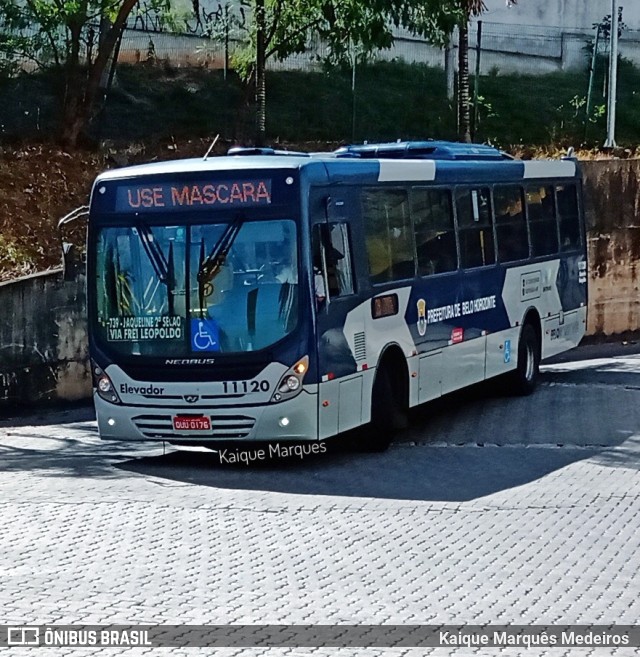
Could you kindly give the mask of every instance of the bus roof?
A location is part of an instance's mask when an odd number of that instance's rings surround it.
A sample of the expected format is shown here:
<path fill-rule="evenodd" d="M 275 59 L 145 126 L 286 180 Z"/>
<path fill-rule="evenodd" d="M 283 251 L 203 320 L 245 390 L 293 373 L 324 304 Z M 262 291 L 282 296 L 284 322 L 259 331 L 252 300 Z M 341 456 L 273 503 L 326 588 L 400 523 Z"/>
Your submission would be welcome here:
<path fill-rule="evenodd" d="M 336 157 L 349 157 L 383 159 L 427 159 L 450 160 L 485 161 L 495 161 L 514 159 L 513 157 L 489 145 L 429 140 L 431 141 L 413 141 L 380 143 L 344 146 L 335 151 Z"/>
<path fill-rule="evenodd" d="M 98 177 L 97 181 L 115 180 L 125 178 L 181 173 L 188 173 L 251 169 L 296 169 L 311 161 L 308 156 L 278 156 L 257 155 L 253 156 L 215 156 L 205 159 L 197 158 L 156 162 L 120 168 L 104 172 Z"/>
<path fill-rule="evenodd" d="M 250 170 L 293 170 L 314 167 L 327 182 L 358 182 L 364 184 L 373 184 L 377 182 L 433 182 L 437 183 L 502 182 L 530 179 L 574 178 L 579 175 L 576 159 L 570 158 L 550 160 L 517 160 L 492 147 L 480 144 L 466 144 L 438 141 L 422 141 L 346 146 L 333 152 L 315 153 L 291 153 L 271 149 L 243 148 L 232 149 L 229 155 L 157 162 L 111 170 L 101 174 L 95 182 L 161 175 Z"/>

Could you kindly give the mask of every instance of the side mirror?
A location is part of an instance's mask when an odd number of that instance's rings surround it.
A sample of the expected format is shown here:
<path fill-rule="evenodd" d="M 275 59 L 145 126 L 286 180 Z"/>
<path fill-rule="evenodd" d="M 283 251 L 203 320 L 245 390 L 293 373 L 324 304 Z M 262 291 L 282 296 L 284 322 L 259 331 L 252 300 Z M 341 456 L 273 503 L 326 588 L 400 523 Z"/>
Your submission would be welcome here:
<path fill-rule="evenodd" d="M 79 272 L 81 271 L 83 263 L 82 255 L 74 244 L 70 242 L 62 242 L 63 281 L 67 282 L 71 282 L 76 280 Z"/>
<path fill-rule="evenodd" d="M 67 226 L 74 223 L 79 219 L 88 217 L 88 206 L 81 206 L 63 217 L 58 223 L 58 229 L 60 230 L 62 247 L 63 280 L 68 283 L 76 280 L 84 265 L 84 255 L 85 251 L 83 242 L 81 242 L 77 230 L 67 230 Z M 74 241 L 69 241 L 74 238 Z"/>

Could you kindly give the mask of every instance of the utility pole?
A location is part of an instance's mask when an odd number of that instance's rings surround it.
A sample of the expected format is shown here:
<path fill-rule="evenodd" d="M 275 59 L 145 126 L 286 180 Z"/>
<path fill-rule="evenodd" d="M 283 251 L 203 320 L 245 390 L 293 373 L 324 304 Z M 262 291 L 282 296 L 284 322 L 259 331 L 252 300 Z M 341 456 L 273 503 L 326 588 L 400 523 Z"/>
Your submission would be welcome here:
<path fill-rule="evenodd" d="M 588 128 L 590 116 L 591 104 L 594 78 L 601 30 L 601 25 L 597 24 L 596 33 L 593 45 L 593 49 L 589 71 L 589 80 L 585 111 L 584 134 L 584 143 L 587 139 Z"/>
<path fill-rule="evenodd" d="M 357 56 L 357 52 L 355 44 L 352 41 L 350 42 L 352 58 L 352 81 L 351 85 L 352 97 L 352 132 L 351 139 L 352 143 L 355 143 L 356 126 L 356 110 L 357 106 L 356 89 L 356 76 Z"/>
<path fill-rule="evenodd" d="M 607 105 L 607 137 L 604 146 L 606 148 L 616 148 L 615 135 L 615 126 L 617 83 L 618 36 L 619 25 L 618 0 L 612 0 L 611 26 L 610 33 L 609 72 L 609 79 Z"/>
<path fill-rule="evenodd" d="M 454 28 L 452 32 L 449 35 L 445 48 L 445 67 L 446 87 L 447 99 L 450 101 L 454 101 L 455 95 L 455 83 L 456 53 L 457 28 Z"/>
<path fill-rule="evenodd" d="M 256 46 L 256 137 L 255 146 L 260 147 L 265 146 L 266 134 L 266 84 L 265 80 L 266 58 L 266 29 L 265 0 L 255 0 Z"/>
<path fill-rule="evenodd" d="M 482 28 L 482 22 L 480 19 L 477 23 L 476 52 L 474 88 L 473 99 L 473 121 L 472 126 L 473 128 L 472 139 L 476 138 L 478 132 L 479 116 L 479 82 L 481 67 Z"/>

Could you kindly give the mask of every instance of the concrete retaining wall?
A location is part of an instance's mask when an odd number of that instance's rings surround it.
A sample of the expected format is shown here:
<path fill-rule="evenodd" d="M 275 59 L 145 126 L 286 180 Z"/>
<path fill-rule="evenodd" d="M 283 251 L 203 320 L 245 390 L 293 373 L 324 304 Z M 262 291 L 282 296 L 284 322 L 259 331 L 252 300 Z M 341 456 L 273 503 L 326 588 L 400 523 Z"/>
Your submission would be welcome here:
<path fill-rule="evenodd" d="M 0 408 L 45 401 L 85 399 L 91 395 L 91 382 L 86 335 L 85 276 L 80 276 L 74 282 L 64 282 L 61 269 L 0 285 Z M 583 162 L 589 255 L 589 297 L 588 334 L 611 334 L 640 329 L 640 302 L 638 276 L 640 261 L 640 160 Z"/>
<path fill-rule="evenodd" d="M 485 0 L 485 11 L 471 22 L 469 33 L 471 42 L 470 62 L 471 70 L 475 70 L 475 39 L 477 21 L 482 21 L 483 29 L 481 68 L 482 75 L 496 69 L 502 74 L 513 73 L 539 75 L 555 71 L 586 70 L 588 55 L 584 45 L 592 43 L 595 33 L 593 25 L 602 22 L 605 16 L 611 14 L 611 0 L 524 0 L 510 7 L 504 0 Z M 145 60 L 151 41 L 156 57 L 178 67 L 205 63 L 212 68 L 223 67 L 222 40 L 208 39 L 205 32 L 210 29 L 221 37 L 228 23 L 223 7 L 227 7 L 233 23 L 229 33 L 232 52 L 244 38 L 251 23 L 249 3 L 233 0 L 221 4 L 218 0 L 198 0 L 198 18 L 194 16 L 191 0 L 176 0 L 172 3 L 176 16 L 184 16 L 186 34 L 173 34 L 161 31 L 167 27 L 160 14 L 149 10 L 148 3 L 141 3 L 132 13 L 120 52 L 120 60 L 129 62 Z M 377 51 L 373 59 L 401 58 L 406 61 L 442 67 L 444 62 L 443 52 L 402 28 L 393 28 L 395 43 L 391 49 Z M 619 45 L 620 55 L 640 66 L 640 2 L 623 2 L 623 21 L 625 25 Z M 270 59 L 268 65 L 273 70 L 311 70 L 320 68 L 318 57 L 327 55 L 322 44 L 313 42 L 306 53 L 295 55 L 279 63 Z M 601 53 L 605 53 L 603 42 Z"/>
<path fill-rule="evenodd" d="M 493 73 L 508 74 L 541 75 L 561 71 L 586 71 L 589 63 L 587 45 L 593 43 L 594 30 L 569 31 L 558 28 L 543 28 L 533 25 L 506 26 L 502 24 L 483 21 L 481 64 L 481 76 Z M 155 58 L 175 66 L 206 66 L 213 69 L 223 67 L 225 59 L 222 43 L 194 34 L 177 34 L 127 29 L 124 34 L 118 61 L 124 63 L 144 63 L 152 50 Z M 417 63 L 440 68 L 444 67 L 444 50 L 404 30 L 394 31 L 394 42 L 391 48 L 376 51 L 371 58 L 376 61 L 399 59 L 409 63 Z M 322 70 L 321 60 L 328 54 L 324 44 L 318 40 L 306 52 L 293 55 L 281 61 L 270 58 L 267 63 L 268 70 Z M 619 42 L 620 55 L 640 67 L 640 30 L 624 32 Z M 477 27 L 472 24 L 469 36 L 470 42 L 469 62 L 471 72 L 475 71 Z M 235 52 L 240 42 L 231 39 L 230 52 Z M 599 49 L 601 55 L 606 55 L 605 45 L 601 42 Z M 455 57 L 457 62 L 457 49 L 454 45 Z"/>
<path fill-rule="evenodd" d="M 588 334 L 608 334 L 640 330 L 640 304 L 638 270 L 640 264 L 640 160 L 609 160 L 586 162 L 582 164 L 585 181 L 585 199 L 589 252 L 589 285 Z"/>
<path fill-rule="evenodd" d="M 74 282 L 64 282 L 61 269 L 43 274 L 26 277 L 13 282 L 0 284 L 0 407 L 9 407 L 37 402 L 86 399 L 91 394 L 91 383 L 86 334 L 85 276 L 80 276 Z"/>

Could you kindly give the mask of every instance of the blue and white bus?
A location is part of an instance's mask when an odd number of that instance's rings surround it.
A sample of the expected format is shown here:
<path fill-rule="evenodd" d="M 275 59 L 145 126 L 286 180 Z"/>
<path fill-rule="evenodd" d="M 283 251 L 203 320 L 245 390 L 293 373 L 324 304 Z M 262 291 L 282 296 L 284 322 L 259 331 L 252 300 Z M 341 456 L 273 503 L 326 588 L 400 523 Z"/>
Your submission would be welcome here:
<path fill-rule="evenodd" d="M 513 389 L 525 394 L 534 390 L 540 360 L 576 346 L 586 332 L 587 270 L 581 175 L 575 159 L 520 161 L 488 146 L 426 141 L 343 147 L 334 153 L 306 154 L 237 147 L 226 156 L 142 165 L 103 173 L 94 184 L 90 205 L 88 271 L 90 345 L 99 433 L 105 439 L 154 440 L 211 446 L 247 441 L 320 441 L 363 425 L 363 448 L 384 450 L 412 407 L 491 377 L 510 376 Z"/>

